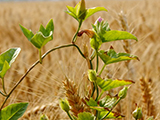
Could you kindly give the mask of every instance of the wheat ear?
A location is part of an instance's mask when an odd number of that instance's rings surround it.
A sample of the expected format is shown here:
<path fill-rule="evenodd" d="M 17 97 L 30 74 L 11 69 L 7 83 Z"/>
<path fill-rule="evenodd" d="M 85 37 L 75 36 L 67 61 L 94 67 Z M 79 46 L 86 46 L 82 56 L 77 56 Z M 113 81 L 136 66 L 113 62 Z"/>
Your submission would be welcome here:
<path fill-rule="evenodd" d="M 119 17 L 121 28 L 123 31 L 128 31 L 129 33 L 129 29 L 127 20 L 126 16 L 122 10 L 118 15 Z M 123 46 L 124 50 L 128 53 L 131 53 L 131 44 L 130 40 L 124 40 L 123 44 L 124 42 Z"/>
<path fill-rule="evenodd" d="M 78 112 L 79 113 L 84 111 L 84 105 L 80 96 L 78 92 L 77 86 L 74 84 L 74 82 L 67 79 L 67 80 L 63 82 L 65 91 L 66 91 L 65 94 L 69 103 L 69 104 L 71 107 L 71 109 L 70 109 L 73 114 L 73 115 L 78 116 Z"/>
<path fill-rule="evenodd" d="M 153 97 L 151 91 L 151 89 L 149 83 L 151 80 L 150 78 L 149 81 L 147 81 L 143 78 L 141 78 L 140 80 L 141 84 L 140 82 L 142 92 L 143 100 L 142 99 L 143 104 L 142 108 L 144 112 L 144 114 L 146 114 L 148 116 L 152 116 L 156 117 L 156 113 L 155 106 L 153 102 Z"/>

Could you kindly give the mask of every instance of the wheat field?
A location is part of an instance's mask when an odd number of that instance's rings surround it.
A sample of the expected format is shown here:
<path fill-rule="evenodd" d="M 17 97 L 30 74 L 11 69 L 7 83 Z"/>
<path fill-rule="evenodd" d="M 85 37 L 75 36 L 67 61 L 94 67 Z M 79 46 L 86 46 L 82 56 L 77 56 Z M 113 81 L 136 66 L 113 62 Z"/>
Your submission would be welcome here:
<path fill-rule="evenodd" d="M 112 45 L 117 52 L 126 52 L 126 50 L 139 57 L 140 61 L 123 62 L 108 66 L 102 76 L 110 78 L 130 79 L 136 82 L 132 85 L 129 90 L 126 98 L 119 103 L 115 110 L 126 116 L 121 120 L 132 120 L 133 118 L 131 114 L 134 109 L 136 102 L 143 110 L 143 120 L 145 120 L 150 116 L 154 116 L 155 120 L 160 120 L 160 106 L 159 95 L 160 91 L 159 87 L 160 83 L 160 46 L 159 42 L 160 38 L 160 5 L 158 0 L 106 0 L 101 0 L 99 1 L 86 1 L 86 7 L 102 6 L 106 8 L 109 12 L 98 12 L 84 22 L 81 29 L 91 28 L 91 26 L 99 16 L 100 16 L 109 22 L 111 29 L 121 30 L 125 30 L 132 33 L 138 38 L 138 42 L 131 40 L 127 46 L 125 41 L 122 41 L 107 43 L 101 47 L 107 49 Z M 0 53 L 1 53 L 10 48 L 15 47 L 19 47 L 22 49 L 20 54 L 11 68 L 7 73 L 5 79 L 5 84 L 8 92 L 27 70 L 38 58 L 38 51 L 29 42 L 22 33 L 18 24 L 20 24 L 31 30 L 35 33 L 39 28 L 40 24 L 46 25 L 49 20 L 53 19 L 55 28 L 54 29 L 54 39 L 47 44 L 43 49 L 43 53 L 52 48 L 60 45 L 70 43 L 73 36 L 76 31 L 78 24 L 75 20 L 64 12 L 66 9 L 66 5 L 75 6 L 77 2 L 72 1 L 70 2 L 22 2 L 0 3 Z M 43 60 L 43 64 L 35 67 L 27 76 L 13 93 L 7 102 L 6 105 L 18 102 L 30 102 L 26 112 L 20 120 L 38 120 L 41 114 L 46 114 L 50 120 L 64 120 L 68 119 L 67 115 L 60 109 L 58 103 L 59 99 L 65 97 L 62 81 L 64 81 L 66 76 L 76 84 L 80 88 L 79 90 L 81 97 L 86 90 L 87 72 L 88 69 L 86 61 L 83 59 L 75 48 L 64 48 L 51 53 Z M 83 49 L 84 44 L 86 44 L 90 50 L 89 39 L 85 35 L 80 38 L 78 38 L 77 43 Z M 0 97 L 0 105 L 4 101 L 4 97 Z M 116 93 L 121 89 L 115 89 L 112 93 Z M 100 69 L 103 64 L 100 64 Z M 2 87 L 0 83 L 0 90 Z"/>

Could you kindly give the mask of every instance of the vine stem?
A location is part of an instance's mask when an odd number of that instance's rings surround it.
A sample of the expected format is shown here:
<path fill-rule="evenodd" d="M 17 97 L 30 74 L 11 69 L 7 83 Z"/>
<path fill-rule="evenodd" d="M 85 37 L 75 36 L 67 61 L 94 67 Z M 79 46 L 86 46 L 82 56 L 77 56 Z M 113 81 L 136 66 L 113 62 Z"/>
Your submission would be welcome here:
<path fill-rule="evenodd" d="M 96 74 L 98 72 L 99 62 L 98 55 L 96 51 L 96 65 L 97 63 L 96 68 Z"/>
<path fill-rule="evenodd" d="M 8 94 L 7 96 L 6 94 L 6 97 L 3 103 L 0 108 L 0 111 L 2 109 L 10 96 L 17 87 L 23 80 L 28 74 L 36 65 L 40 63 L 40 60 L 37 60 L 27 71 L 20 79 L 10 91 Z M 62 48 L 71 47 L 71 46 L 76 47 L 79 52 L 82 56 L 84 59 L 85 57 L 80 49 L 77 45 L 73 44 L 68 44 L 66 45 L 62 45 L 54 48 L 50 50 L 44 54 L 43 54 L 41 58 L 42 60 L 50 53 L 55 50 Z M 2 92 L 1 94 L 3 95 Z"/>
<path fill-rule="evenodd" d="M 92 90 L 91 98 L 92 97 L 93 97 L 95 90 L 95 83 L 93 82 L 94 83 L 91 82 L 93 87 Z"/>
<path fill-rule="evenodd" d="M 7 95 L 5 95 L 1 90 L 0 93 L 1 94 L 5 97 L 7 97 Z"/>
<path fill-rule="evenodd" d="M 72 43 L 75 43 L 77 38 L 77 35 L 81 27 L 83 21 L 81 20 L 80 19 L 78 28 L 72 40 Z"/>
<path fill-rule="evenodd" d="M 101 120 L 105 119 L 105 117 L 107 117 L 114 108 L 119 102 L 121 99 L 122 98 L 119 98 L 111 109 L 110 111 L 109 109 L 109 111 L 105 116 L 100 119 Z"/>
<path fill-rule="evenodd" d="M 98 101 L 99 93 L 98 85 L 95 83 L 96 92 L 97 92 L 96 98 L 95 101 Z"/>
<path fill-rule="evenodd" d="M 104 64 L 99 74 L 99 77 L 101 75 L 103 71 L 106 66 L 106 64 Z"/>
<path fill-rule="evenodd" d="M 103 94 L 105 92 L 102 90 L 97 100 L 98 102 L 99 100 Z"/>

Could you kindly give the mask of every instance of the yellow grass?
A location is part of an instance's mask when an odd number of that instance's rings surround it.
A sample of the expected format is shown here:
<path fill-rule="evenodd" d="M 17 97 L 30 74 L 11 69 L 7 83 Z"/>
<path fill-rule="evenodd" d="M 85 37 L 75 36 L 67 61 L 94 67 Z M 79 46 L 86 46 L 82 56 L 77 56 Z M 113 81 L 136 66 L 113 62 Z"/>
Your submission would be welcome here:
<path fill-rule="evenodd" d="M 91 28 L 91 24 L 100 16 L 109 22 L 111 29 L 125 30 L 121 23 L 120 14 L 122 10 L 126 19 L 126 24 L 128 27 L 128 31 L 137 36 L 139 42 L 131 41 L 130 44 L 131 53 L 139 57 L 140 61 L 133 61 L 129 63 L 129 66 L 123 62 L 118 64 L 108 66 L 102 76 L 107 77 L 125 79 L 133 79 L 136 83 L 131 86 L 126 99 L 119 103 L 116 110 L 126 116 L 123 120 L 132 120 L 131 112 L 135 109 L 135 103 L 146 110 L 146 105 L 144 101 L 145 97 L 144 98 L 145 89 L 140 81 L 142 77 L 147 81 L 151 78 L 152 82 L 148 82 L 150 87 L 150 98 L 155 107 L 157 113 L 152 114 L 156 119 L 160 118 L 159 111 L 160 106 L 159 102 L 160 92 L 158 88 L 160 84 L 160 66 L 159 62 L 160 56 L 160 46 L 159 42 L 160 38 L 159 36 L 160 32 L 160 16 L 159 12 L 160 5 L 158 0 L 134 0 L 136 1 L 128 0 L 114 0 L 116 1 L 111 0 L 107 1 L 103 0 L 104 1 L 87 1 L 87 7 L 102 6 L 107 8 L 109 12 L 100 12 L 87 19 L 82 26 L 82 29 Z M 22 51 L 15 62 L 7 73 L 5 78 L 5 82 L 8 92 L 25 72 L 38 58 L 38 51 L 29 42 L 22 33 L 20 29 L 19 24 L 23 25 L 34 32 L 38 31 L 40 24 L 46 25 L 47 22 L 52 18 L 55 26 L 54 37 L 53 41 L 49 42 L 43 49 L 43 53 L 52 48 L 59 45 L 70 43 L 73 36 L 77 28 L 77 22 L 71 17 L 64 12 L 66 9 L 66 5 L 74 6 L 77 2 L 21 2 L 17 3 L 0 3 L 0 53 L 12 47 L 21 47 Z M 67 118 L 66 114 L 58 107 L 58 99 L 64 97 L 64 93 L 62 81 L 65 80 L 65 75 L 81 88 L 80 92 L 83 97 L 86 85 L 87 77 L 86 78 L 88 66 L 86 62 L 79 54 L 75 48 L 65 48 L 54 52 L 53 52 L 45 58 L 42 65 L 37 65 L 13 93 L 8 101 L 6 105 L 17 102 L 30 102 L 25 116 L 32 120 L 39 119 L 40 114 L 44 113 L 52 120 L 63 119 Z M 107 43 L 101 47 L 107 49 L 108 49 L 111 44 L 117 52 L 125 52 L 123 41 L 116 42 Z M 89 40 L 85 34 L 82 38 L 78 38 L 77 43 L 79 45 L 83 48 L 83 44 L 87 43 L 90 52 Z M 143 116 L 144 120 L 149 116 L 145 111 Z M 114 89 L 113 94 L 117 93 L 120 89 Z M 0 100 L 1 105 L 4 100 L 1 95 Z M 99 64 L 101 69 L 103 64 Z"/>

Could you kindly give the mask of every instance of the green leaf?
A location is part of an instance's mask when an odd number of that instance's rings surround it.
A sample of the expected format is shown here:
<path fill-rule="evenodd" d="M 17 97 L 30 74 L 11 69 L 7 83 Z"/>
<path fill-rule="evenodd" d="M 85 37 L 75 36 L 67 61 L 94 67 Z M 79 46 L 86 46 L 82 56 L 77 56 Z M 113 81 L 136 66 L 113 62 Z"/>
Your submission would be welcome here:
<path fill-rule="evenodd" d="M 99 106 L 107 108 L 111 108 L 110 109 L 113 107 L 117 100 L 117 97 L 112 97 L 109 95 L 107 95 L 107 96 L 100 100 L 99 105 Z"/>
<path fill-rule="evenodd" d="M 29 42 L 34 35 L 33 32 L 30 30 L 29 30 L 21 25 L 19 25 L 23 33 L 27 38 L 29 40 Z"/>
<path fill-rule="evenodd" d="M 133 35 L 131 33 L 124 31 L 113 30 L 109 31 L 104 31 L 106 32 L 102 35 L 104 36 L 101 36 L 102 42 L 107 42 L 119 40 L 132 39 L 136 40 L 137 42 L 137 38 Z"/>
<path fill-rule="evenodd" d="M 11 65 L 15 60 L 19 53 L 21 49 L 19 48 L 12 48 L 6 51 L 0 55 L 0 78 L 3 78 L 5 75 L 7 71 L 10 67 Z"/>
<path fill-rule="evenodd" d="M 18 120 L 18 118 L 19 118 L 23 115 L 27 108 L 28 104 L 29 103 L 15 103 L 17 104 L 12 104 L 6 107 L 0 111 L 0 120 Z"/>
<path fill-rule="evenodd" d="M 84 21 L 86 19 L 95 13 L 99 11 L 107 11 L 107 9 L 103 7 L 95 7 L 87 9 L 85 18 Z"/>
<path fill-rule="evenodd" d="M 48 35 L 47 37 L 42 34 L 42 32 L 38 32 L 32 37 L 31 42 L 33 45 L 39 49 L 40 49 L 47 43 L 51 40 L 52 40 L 53 36 L 52 38 L 52 35 L 53 34 L 51 30 L 49 37 Z"/>
<path fill-rule="evenodd" d="M 97 106 L 98 105 L 96 101 L 92 98 L 90 98 L 88 102 L 87 100 L 86 102 L 88 106 Z"/>
<path fill-rule="evenodd" d="M 99 87 L 104 91 L 105 91 L 115 88 L 122 86 L 127 85 L 134 83 L 133 81 L 129 80 L 120 80 L 118 79 L 114 80 L 110 79 L 104 80 L 99 77 L 98 76 L 96 82 Z"/>
<path fill-rule="evenodd" d="M 107 51 L 102 50 L 98 52 L 99 57 L 101 58 L 106 65 L 113 63 L 120 62 L 120 61 L 133 60 L 139 60 L 137 56 L 131 55 L 127 53 L 116 53 L 112 47 Z"/>
<path fill-rule="evenodd" d="M 105 117 L 105 119 L 112 119 L 119 118 L 123 118 L 124 116 L 119 113 L 115 112 L 111 111 L 113 112 L 110 112 L 108 116 Z M 103 118 L 109 111 L 105 110 L 107 111 L 104 111 L 100 112 L 99 119 Z"/>
<path fill-rule="evenodd" d="M 92 113 L 86 112 L 82 112 L 84 113 L 79 113 L 78 116 L 78 120 L 94 120 L 95 119 L 94 115 L 90 114 Z"/>

